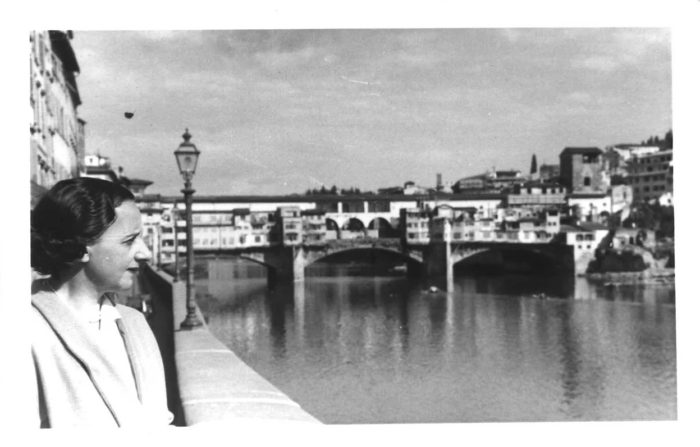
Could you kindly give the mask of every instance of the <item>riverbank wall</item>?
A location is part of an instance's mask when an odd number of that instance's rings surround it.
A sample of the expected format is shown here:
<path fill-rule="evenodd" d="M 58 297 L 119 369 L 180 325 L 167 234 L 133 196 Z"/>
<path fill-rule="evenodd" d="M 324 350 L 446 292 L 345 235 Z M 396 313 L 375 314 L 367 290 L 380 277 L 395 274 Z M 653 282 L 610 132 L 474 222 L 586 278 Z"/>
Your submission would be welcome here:
<path fill-rule="evenodd" d="M 205 322 L 199 329 L 181 330 L 179 325 L 186 317 L 185 281 L 173 282 L 169 273 L 147 266 L 142 270 L 143 282 L 148 289 L 153 312 L 149 319 L 162 353 L 166 372 L 169 407 L 175 415 L 175 425 L 189 426 L 205 424 L 226 426 L 247 421 L 263 421 L 267 422 L 321 424 L 319 420 L 304 410 L 296 403 L 255 371 L 212 335 Z M 201 311 L 197 310 L 200 321 L 204 321 Z"/>

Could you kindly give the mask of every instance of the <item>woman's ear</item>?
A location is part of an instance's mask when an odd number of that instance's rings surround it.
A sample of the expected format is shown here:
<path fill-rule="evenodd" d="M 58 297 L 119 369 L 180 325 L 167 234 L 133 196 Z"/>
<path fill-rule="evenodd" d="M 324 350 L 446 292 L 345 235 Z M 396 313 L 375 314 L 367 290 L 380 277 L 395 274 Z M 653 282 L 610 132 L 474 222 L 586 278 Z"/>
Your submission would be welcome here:
<path fill-rule="evenodd" d="M 87 263 L 89 260 L 90 259 L 89 252 L 88 248 L 86 247 L 85 251 L 80 260 L 80 262 L 85 263 Z"/>

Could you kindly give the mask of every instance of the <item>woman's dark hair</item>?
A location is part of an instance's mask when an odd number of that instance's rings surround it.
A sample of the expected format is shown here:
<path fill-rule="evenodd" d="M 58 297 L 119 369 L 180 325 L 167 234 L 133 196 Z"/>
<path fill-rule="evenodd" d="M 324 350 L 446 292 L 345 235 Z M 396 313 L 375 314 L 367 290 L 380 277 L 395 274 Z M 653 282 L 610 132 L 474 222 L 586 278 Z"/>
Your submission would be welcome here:
<path fill-rule="evenodd" d="M 125 201 L 134 200 L 133 194 L 125 188 L 113 182 L 87 177 L 64 180 L 56 183 L 38 202 L 31 213 L 31 265 L 37 272 L 54 276 L 67 269 L 71 263 L 82 257 L 86 250 L 86 246 L 95 242 L 116 219 L 115 209 Z"/>

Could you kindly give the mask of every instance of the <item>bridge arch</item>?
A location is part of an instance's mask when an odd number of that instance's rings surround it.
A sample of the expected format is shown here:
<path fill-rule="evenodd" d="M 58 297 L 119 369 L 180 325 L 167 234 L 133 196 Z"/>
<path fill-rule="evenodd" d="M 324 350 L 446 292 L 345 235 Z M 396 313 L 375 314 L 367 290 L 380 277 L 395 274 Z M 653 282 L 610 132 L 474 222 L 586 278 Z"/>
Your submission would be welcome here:
<path fill-rule="evenodd" d="M 423 259 L 415 254 L 400 252 L 402 251 L 381 247 L 343 247 L 320 252 L 311 252 L 306 255 L 305 267 L 324 260 L 341 255 L 351 255 L 353 252 L 358 253 L 366 254 L 371 252 L 387 254 L 396 258 L 415 265 L 419 265 L 423 263 Z"/>
<path fill-rule="evenodd" d="M 255 263 L 264 267 L 268 270 L 268 273 L 271 269 L 275 269 L 275 266 L 265 261 L 264 256 L 258 253 L 241 253 L 235 256 L 238 258 Z"/>
<path fill-rule="evenodd" d="M 476 247 L 465 249 L 458 249 L 452 253 L 452 258 L 453 268 L 465 268 L 470 262 L 474 265 L 479 265 L 480 258 L 484 261 L 484 265 L 516 266 L 517 265 L 528 270 L 532 269 L 537 270 L 559 270 L 565 267 L 562 263 L 561 255 L 545 248 L 539 247 L 515 246 L 505 246 Z"/>
<path fill-rule="evenodd" d="M 365 231 L 367 227 L 362 221 L 362 220 L 356 217 L 350 217 L 344 224 L 341 229 L 352 231 Z"/>
<path fill-rule="evenodd" d="M 378 232 L 378 237 L 396 237 L 396 230 L 386 218 L 382 217 L 376 217 L 371 220 L 367 226 L 368 229 L 377 230 Z"/>
<path fill-rule="evenodd" d="M 325 222 L 327 231 L 335 231 L 336 235 L 336 239 L 340 237 L 340 227 L 337 222 L 333 219 L 328 217 L 326 217 Z"/>

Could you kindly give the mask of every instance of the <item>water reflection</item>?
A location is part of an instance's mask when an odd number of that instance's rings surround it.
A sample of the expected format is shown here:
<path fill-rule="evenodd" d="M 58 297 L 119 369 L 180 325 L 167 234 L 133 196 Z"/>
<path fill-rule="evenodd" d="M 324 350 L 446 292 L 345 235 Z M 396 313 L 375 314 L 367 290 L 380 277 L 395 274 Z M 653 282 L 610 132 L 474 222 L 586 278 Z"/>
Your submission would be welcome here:
<path fill-rule="evenodd" d="M 209 264 L 209 276 L 197 284 L 200 306 L 209 317 L 211 331 L 246 361 L 324 422 L 333 423 L 672 419 L 676 418 L 675 293 L 670 285 L 633 285 L 612 287 L 582 279 L 509 275 L 503 276 L 457 277 L 453 293 L 427 293 L 421 283 L 400 277 L 363 277 L 349 267 L 340 276 L 310 277 L 305 281 L 267 291 L 265 274 L 246 265 L 242 274 L 235 262 L 219 260 Z"/>

